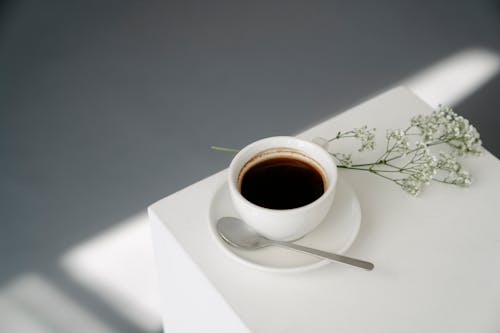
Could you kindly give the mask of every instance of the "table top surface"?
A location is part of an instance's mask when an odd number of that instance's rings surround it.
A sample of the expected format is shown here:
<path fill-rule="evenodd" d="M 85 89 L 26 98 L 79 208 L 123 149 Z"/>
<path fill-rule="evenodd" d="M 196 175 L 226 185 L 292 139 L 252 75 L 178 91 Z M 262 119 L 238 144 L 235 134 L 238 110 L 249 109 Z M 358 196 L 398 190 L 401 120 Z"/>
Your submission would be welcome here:
<path fill-rule="evenodd" d="M 209 212 L 211 201 L 217 189 L 225 183 L 226 171 L 219 172 L 150 206 L 150 215 L 159 221 L 249 330 L 255 332 L 330 332 L 334 329 L 343 332 L 496 332 L 500 327 L 500 267 L 497 262 L 500 251 L 500 224 L 498 220 L 497 207 L 500 184 L 500 164 L 498 159 L 486 151 L 481 157 L 464 159 L 463 165 L 474 175 L 473 185 L 467 189 L 441 184 L 432 184 L 417 197 L 412 197 L 393 184 L 378 177 L 352 170 L 339 170 L 340 174 L 353 188 L 359 199 L 362 212 L 361 228 L 355 242 L 347 251 L 347 255 L 366 259 L 375 262 L 375 268 L 371 273 L 336 264 L 297 274 L 281 274 L 259 271 L 243 265 L 227 255 L 216 243 L 209 230 Z M 339 131 L 366 125 L 378 128 L 379 140 L 387 128 L 402 128 L 413 115 L 431 113 L 431 108 L 405 88 L 396 88 L 301 133 L 299 137 L 310 140 L 317 136 L 330 137 Z M 156 250 L 161 281 L 171 258 Z M 339 142 L 339 150 L 353 151 L 352 142 Z"/>

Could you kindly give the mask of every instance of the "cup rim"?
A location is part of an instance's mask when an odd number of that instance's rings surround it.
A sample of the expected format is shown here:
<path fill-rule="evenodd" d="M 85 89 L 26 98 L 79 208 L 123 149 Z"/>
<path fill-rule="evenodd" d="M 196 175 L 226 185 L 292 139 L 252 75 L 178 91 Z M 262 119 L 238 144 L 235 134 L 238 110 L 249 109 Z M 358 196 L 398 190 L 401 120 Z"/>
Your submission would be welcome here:
<path fill-rule="evenodd" d="M 253 209 L 257 209 L 268 213 L 291 214 L 295 214 L 305 210 L 309 210 L 319 205 L 330 197 L 336 186 L 338 176 L 336 163 L 327 151 L 322 147 L 312 142 L 292 136 L 274 136 L 261 139 L 253 142 L 241 149 L 233 158 L 229 167 L 229 187 L 232 193 L 242 202 Z M 299 142 L 318 152 L 318 154 L 324 154 L 331 165 L 333 174 L 331 175 L 327 170 L 328 166 L 324 166 L 318 159 L 313 157 L 307 152 L 295 147 L 285 147 L 294 149 L 304 154 L 318 163 L 321 168 L 323 168 L 324 175 L 327 181 L 327 188 L 320 197 L 308 204 L 299 207 L 287 209 L 275 209 L 263 207 L 253 203 L 245 198 L 240 192 L 237 187 L 238 176 L 236 173 L 240 172 L 241 168 L 236 169 L 236 165 L 244 155 L 257 146 L 270 141 L 275 141 L 278 140 L 291 140 Z M 243 162 L 244 163 L 265 150 L 273 148 L 278 148 L 281 146 L 277 145 L 275 147 L 267 148 L 263 148 L 252 155 L 250 158 Z"/>

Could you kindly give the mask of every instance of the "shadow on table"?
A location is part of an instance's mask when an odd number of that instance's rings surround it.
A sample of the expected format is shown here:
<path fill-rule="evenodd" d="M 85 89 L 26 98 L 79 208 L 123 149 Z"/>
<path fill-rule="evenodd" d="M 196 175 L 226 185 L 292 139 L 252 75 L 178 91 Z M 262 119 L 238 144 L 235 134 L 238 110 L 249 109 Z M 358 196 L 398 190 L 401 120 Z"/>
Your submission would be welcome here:
<path fill-rule="evenodd" d="M 480 89 L 468 98 L 462 101 L 457 105 L 456 110 L 463 116 L 471 121 L 478 130 L 481 135 L 483 146 L 498 158 L 500 157 L 500 138 L 498 126 L 499 122 L 498 111 L 500 103 L 500 75 L 496 75 L 492 80 L 487 83 Z"/>

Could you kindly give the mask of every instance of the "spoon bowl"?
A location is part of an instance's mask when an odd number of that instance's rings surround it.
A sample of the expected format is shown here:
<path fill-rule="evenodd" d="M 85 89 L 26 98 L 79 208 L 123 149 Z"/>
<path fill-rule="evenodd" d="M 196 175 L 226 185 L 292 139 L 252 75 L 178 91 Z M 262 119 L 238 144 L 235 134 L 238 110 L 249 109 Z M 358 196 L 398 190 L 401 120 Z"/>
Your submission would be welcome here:
<path fill-rule="evenodd" d="M 219 219 L 216 227 L 219 234 L 226 242 L 233 246 L 250 250 L 256 250 L 271 245 L 271 241 L 259 234 L 250 226 L 239 219 L 232 217 L 224 217 Z"/>

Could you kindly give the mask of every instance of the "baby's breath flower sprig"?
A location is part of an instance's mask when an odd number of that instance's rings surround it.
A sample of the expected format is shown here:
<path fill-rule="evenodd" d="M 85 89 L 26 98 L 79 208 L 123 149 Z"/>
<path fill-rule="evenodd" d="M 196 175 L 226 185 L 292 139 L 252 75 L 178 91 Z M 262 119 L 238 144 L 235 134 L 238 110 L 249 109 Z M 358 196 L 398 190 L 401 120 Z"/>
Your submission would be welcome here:
<path fill-rule="evenodd" d="M 409 126 L 405 129 L 391 129 L 386 132 L 385 150 L 376 160 L 370 163 L 354 163 L 351 154 L 347 154 L 336 152 L 331 143 L 342 138 L 355 138 L 361 142 L 360 152 L 375 149 L 375 129 L 369 129 L 365 126 L 345 132 L 338 132 L 336 136 L 329 140 L 317 137 L 313 141 L 325 147 L 336 161 L 339 168 L 367 171 L 397 184 L 405 191 L 413 195 L 418 195 L 424 186 L 428 185 L 433 181 L 465 187 L 471 185 L 471 176 L 458 161 L 457 157 L 480 154 L 482 150 L 480 136 L 476 129 L 464 118 L 458 115 L 449 107 L 441 107 L 429 115 L 419 115 L 412 118 Z M 439 146 L 447 148 L 449 152 L 439 152 L 436 156 L 430 149 L 436 150 Z"/>

